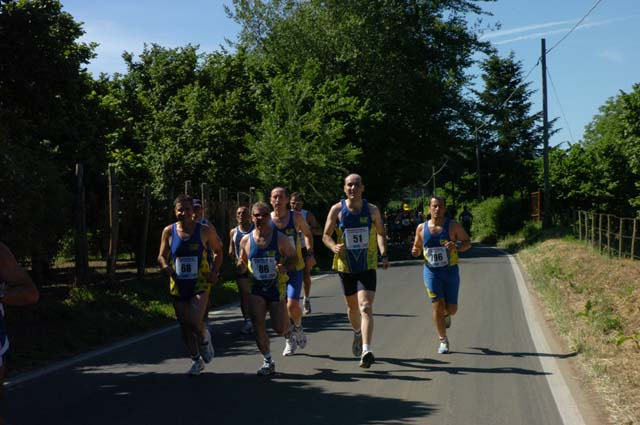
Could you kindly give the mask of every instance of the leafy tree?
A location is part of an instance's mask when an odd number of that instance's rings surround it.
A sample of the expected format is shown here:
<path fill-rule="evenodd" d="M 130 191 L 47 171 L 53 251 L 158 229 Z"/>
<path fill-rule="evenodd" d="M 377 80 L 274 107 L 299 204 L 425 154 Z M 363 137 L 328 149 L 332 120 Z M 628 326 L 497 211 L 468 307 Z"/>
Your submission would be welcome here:
<path fill-rule="evenodd" d="M 318 63 L 321 78 L 331 80 L 347 75 L 353 79 L 351 93 L 363 102 L 369 102 L 370 119 L 360 133 L 346 133 L 345 139 L 363 151 L 356 170 L 363 175 L 368 187 L 368 197 L 385 201 L 393 189 L 426 180 L 422 166 L 416 166 L 412 159 L 419 153 L 420 164 L 440 162 L 443 156 L 454 154 L 460 142 L 457 130 L 467 109 L 460 92 L 469 81 L 463 70 L 470 65 L 473 52 L 486 46 L 478 41 L 467 20 L 467 15 L 483 13 L 472 1 L 459 0 L 427 1 L 384 0 L 373 2 L 362 0 L 345 2 L 340 0 L 299 2 L 292 0 L 254 2 L 235 0 L 233 17 L 242 25 L 241 43 L 279 73 L 301 76 L 306 65 L 311 59 Z"/>

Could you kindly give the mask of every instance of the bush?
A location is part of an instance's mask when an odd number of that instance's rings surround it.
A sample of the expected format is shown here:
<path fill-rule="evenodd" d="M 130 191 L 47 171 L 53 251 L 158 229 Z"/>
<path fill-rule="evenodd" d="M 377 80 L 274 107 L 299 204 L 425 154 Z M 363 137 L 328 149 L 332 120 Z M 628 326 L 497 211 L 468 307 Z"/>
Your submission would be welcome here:
<path fill-rule="evenodd" d="M 528 211 L 522 206 L 522 202 L 518 199 L 499 197 L 494 197 L 485 200 L 473 208 L 472 212 L 473 216 L 472 233 L 476 239 L 483 243 L 495 244 L 499 238 L 517 232 L 522 226 L 528 215 Z"/>

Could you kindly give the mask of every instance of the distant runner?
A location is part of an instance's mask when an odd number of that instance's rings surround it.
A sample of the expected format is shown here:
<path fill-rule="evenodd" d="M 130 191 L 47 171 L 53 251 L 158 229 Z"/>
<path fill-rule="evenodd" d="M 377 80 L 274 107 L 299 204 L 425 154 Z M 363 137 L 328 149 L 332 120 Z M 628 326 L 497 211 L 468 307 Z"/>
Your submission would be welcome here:
<path fill-rule="evenodd" d="M 333 269 L 338 271 L 347 305 L 347 314 L 354 331 L 352 349 L 353 355 L 360 358 L 360 367 L 368 368 L 376 361 L 372 351 L 373 321 L 373 305 L 377 283 L 376 269 L 378 262 L 378 248 L 382 257 L 382 269 L 387 269 L 389 265 L 387 254 L 386 235 L 379 209 L 362 198 L 364 187 L 361 176 L 357 174 L 349 174 L 344 181 L 344 190 L 346 198 L 335 204 L 331 208 L 326 221 L 323 236 L 323 242 L 334 254 Z M 333 241 L 334 230 L 337 234 L 337 241 Z"/>
<path fill-rule="evenodd" d="M 285 304 L 286 288 L 288 278 L 287 271 L 295 269 L 297 258 L 296 252 L 293 245 L 285 235 L 275 230 L 270 219 L 270 209 L 266 203 L 258 202 L 252 206 L 252 220 L 255 228 L 240 241 L 240 254 L 238 260 L 238 269 L 240 273 L 249 272 L 251 280 L 251 290 L 249 298 L 249 308 L 253 323 L 257 346 L 263 356 L 263 362 L 261 368 L 257 371 L 258 375 L 267 376 L 275 373 L 275 365 L 270 350 L 270 340 L 266 330 L 266 315 L 268 310 L 273 330 L 279 335 L 284 335 L 288 328 L 288 321 Z"/>
<path fill-rule="evenodd" d="M 240 253 L 240 242 L 242 238 L 253 230 L 254 226 L 251 220 L 249 207 L 242 206 L 237 209 L 236 214 L 237 226 L 233 227 L 230 231 L 229 247 L 228 251 L 229 257 L 237 263 Z M 246 270 L 241 273 L 237 268 L 236 279 L 240 296 L 240 304 L 244 322 L 240 332 L 244 334 L 249 334 L 254 331 L 249 312 L 249 280 L 248 271 Z"/>
<path fill-rule="evenodd" d="M 222 261 L 222 248 L 219 237 L 213 227 L 196 222 L 194 218 L 193 203 L 192 198 L 186 195 L 179 195 L 174 202 L 174 212 L 178 221 L 165 227 L 162 233 L 158 262 L 163 273 L 170 278 L 170 290 L 177 319 L 180 324 L 183 338 L 193 362 L 188 375 L 198 375 L 204 370 L 205 364 L 210 362 L 214 355 L 211 336 L 203 320 L 209 294 L 210 285 L 215 284 L 219 278 L 217 271 Z M 213 252 L 214 269 L 210 267 L 206 257 L 209 247 Z"/>
<path fill-rule="evenodd" d="M 303 277 L 303 287 L 304 291 L 303 306 L 303 312 L 306 316 L 312 312 L 310 300 L 311 294 L 311 270 L 316 264 L 316 262 L 313 251 L 307 248 L 304 237 L 301 237 L 302 254 L 305 261 L 305 267 Z M 322 236 L 322 230 L 314 214 L 310 211 L 303 209 L 304 203 L 303 193 L 298 192 L 291 193 L 290 202 L 291 209 L 300 213 L 307 222 L 313 236 Z"/>
<path fill-rule="evenodd" d="M 289 210 L 289 198 L 287 190 L 282 187 L 277 187 L 271 190 L 270 200 L 273 210 L 271 214 L 271 219 L 276 229 L 290 239 L 296 250 L 297 260 L 294 270 L 288 272 L 289 278 L 287 285 L 287 312 L 292 323 L 290 329 L 285 335 L 285 348 L 282 355 L 287 356 L 295 354 L 297 348 L 304 349 L 307 344 L 307 338 L 302 327 L 302 311 L 299 304 L 299 300 L 302 289 L 305 264 L 301 247 L 301 239 L 305 238 L 307 249 L 313 251 L 313 238 L 307 222 L 302 215 L 294 211 Z"/>
<path fill-rule="evenodd" d="M 414 257 L 418 257 L 422 253 L 425 261 L 423 275 L 428 295 L 432 303 L 432 316 L 439 338 L 438 354 L 449 354 L 450 346 L 446 331 L 451 325 L 451 317 L 458 311 L 458 295 L 460 283 L 458 264 L 458 252 L 463 252 L 470 248 L 471 244 L 469 237 L 460 224 L 446 217 L 446 209 L 445 200 L 441 197 L 433 196 L 430 201 L 430 207 L 431 219 L 418 225 L 414 242 L 411 252 Z"/>

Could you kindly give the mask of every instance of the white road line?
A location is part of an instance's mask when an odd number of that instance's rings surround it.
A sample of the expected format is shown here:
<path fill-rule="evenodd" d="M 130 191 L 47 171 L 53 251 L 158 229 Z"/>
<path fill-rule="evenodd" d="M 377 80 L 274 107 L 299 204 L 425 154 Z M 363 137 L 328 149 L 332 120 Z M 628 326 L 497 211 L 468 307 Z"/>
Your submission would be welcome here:
<path fill-rule="evenodd" d="M 556 404 L 564 425 L 585 425 L 584 420 L 558 366 L 556 358 L 548 356 L 540 356 L 540 360 L 543 370 L 548 373 L 546 376 L 551 392 Z M 515 276 L 529 330 L 538 353 L 550 353 L 550 348 L 545 336 L 534 312 L 534 307 L 530 297 L 529 292 L 517 261 L 513 256 L 501 250 L 498 250 L 508 256 L 510 262 Z"/>
<path fill-rule="evenodd" d="M 57 371 L 114 351 L 165 333 L 175 330 L 179 327 L 177 323 L 170 326 L 138 336 L 130 338 L 107 347 L 76 356 L 68 360 L 58 362 L 44 368 L 18 375 L 14 378 L 9 379 L 4 382 L 4 387 L 8 389 L 13 386 L 38 378 L 45 376 Z M 228 310 L 239 307 L 239 302 L 234 303 L 219 307 L 216 311 L 209 313 L 209 316 L 217 315 Z M 312 276 L 312 280 L 317 280 L 328 276 L 328 274 Z"/>

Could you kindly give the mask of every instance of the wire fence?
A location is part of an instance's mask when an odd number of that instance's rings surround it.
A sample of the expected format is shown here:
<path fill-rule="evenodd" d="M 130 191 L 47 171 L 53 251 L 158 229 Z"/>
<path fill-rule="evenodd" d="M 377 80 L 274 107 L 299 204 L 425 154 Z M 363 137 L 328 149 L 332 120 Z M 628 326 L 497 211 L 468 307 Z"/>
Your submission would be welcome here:
<path fill-rule="evenodd" d="M 577 217 L 574 216 L 574 233 L 579 239 L 590 245 L 601 253 L 612 257 L 625 258 L 629 258 L 633 260 L 640 259 L 640 238 L 638 234 L 640 230 L 638 224 L 639 218 L 620 217 L 610 214 L 603 214 L 581 210 L 576 213 Z"/>

